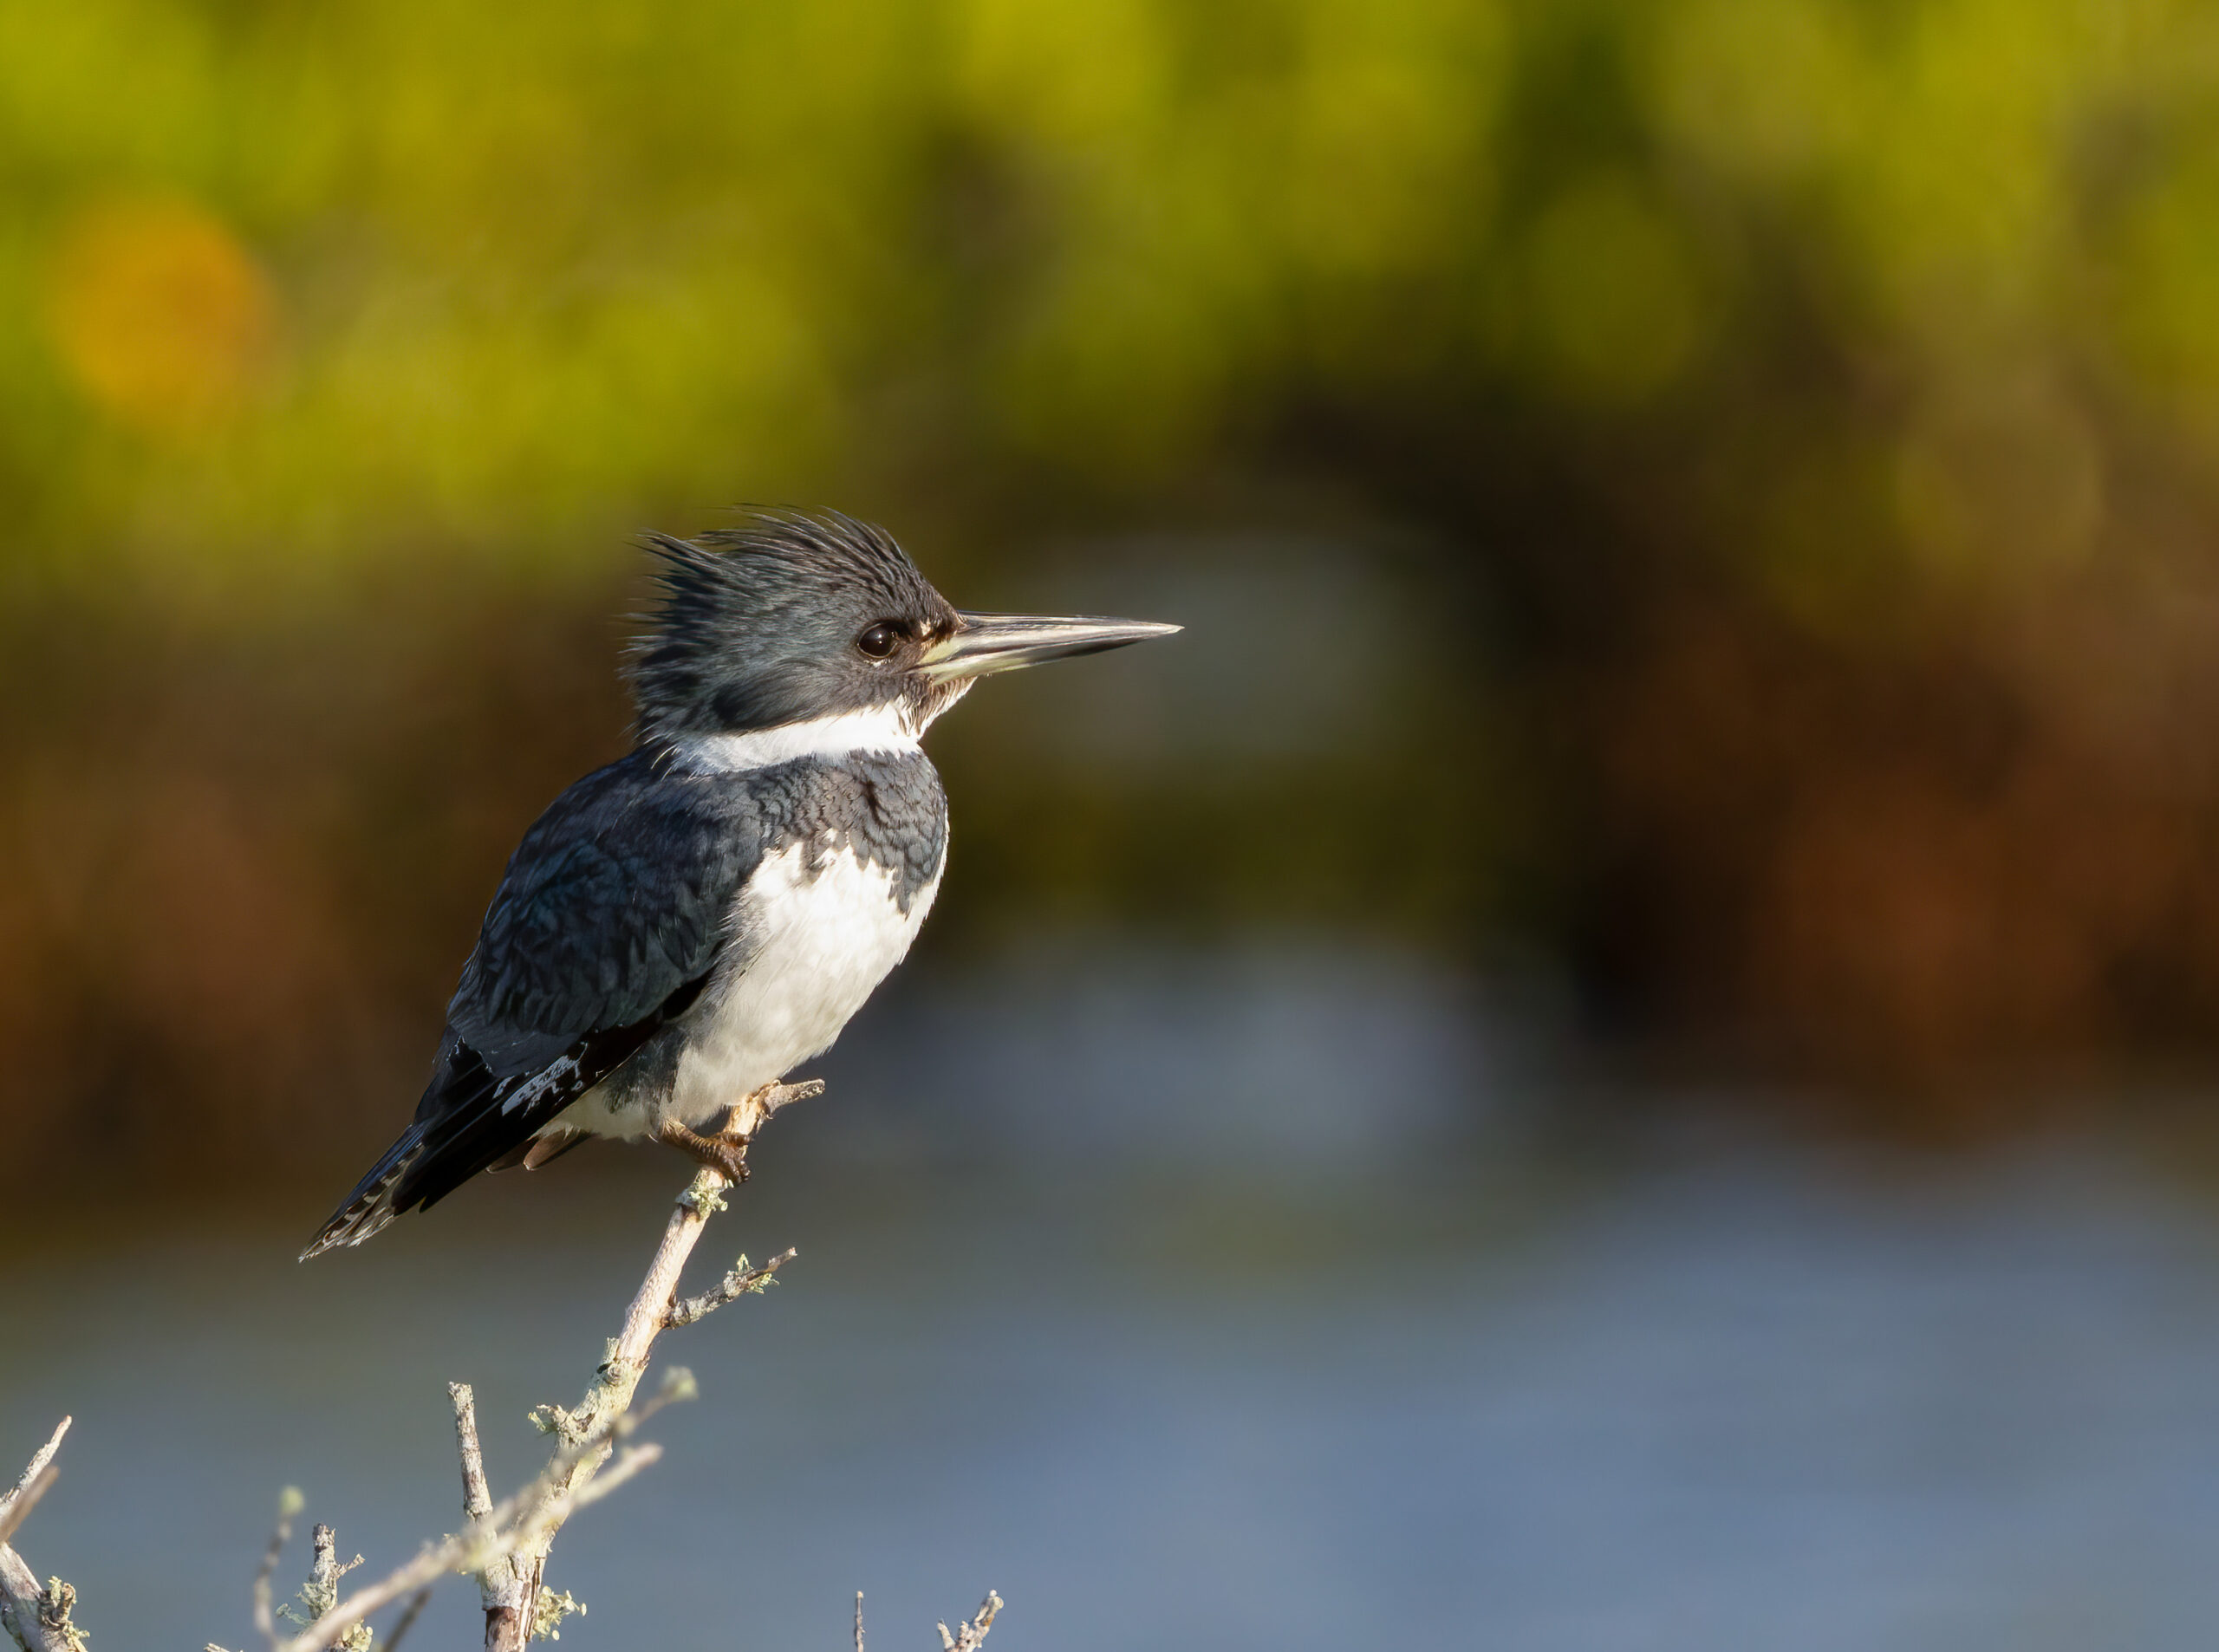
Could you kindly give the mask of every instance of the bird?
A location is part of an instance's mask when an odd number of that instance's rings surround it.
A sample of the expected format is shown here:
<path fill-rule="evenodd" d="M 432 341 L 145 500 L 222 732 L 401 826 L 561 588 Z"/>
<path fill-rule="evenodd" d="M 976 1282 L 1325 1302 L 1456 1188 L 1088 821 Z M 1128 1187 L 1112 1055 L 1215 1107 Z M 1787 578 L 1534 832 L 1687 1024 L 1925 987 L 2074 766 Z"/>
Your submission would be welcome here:
<path fill-rule="evenodd" d="M 737 1181 L 745 1177 L 745 1144 L 719 1133 L 736 1105 L 827 1049 L 910 947 L 939 891 L 948 848 L 948 800 L 921 738 L 982 677 L 1176 634 L 1176 624 L 959 611 L 933 587 L 889 532 L 836 512 L 761 511 L 691 539 L 650 534 L 660 599 L 627 664 L 636 716 L 629 753 L 571 784 L 528 829 L 507 865 L 450 1001 L 431 1076 L 412 1120 L 306 1246 L 302 1259 L 364 1242 L 406 1211 L 427 1209 L 483 1170 L 538 1166 L 593 1137 L 663 1142 Z"/>

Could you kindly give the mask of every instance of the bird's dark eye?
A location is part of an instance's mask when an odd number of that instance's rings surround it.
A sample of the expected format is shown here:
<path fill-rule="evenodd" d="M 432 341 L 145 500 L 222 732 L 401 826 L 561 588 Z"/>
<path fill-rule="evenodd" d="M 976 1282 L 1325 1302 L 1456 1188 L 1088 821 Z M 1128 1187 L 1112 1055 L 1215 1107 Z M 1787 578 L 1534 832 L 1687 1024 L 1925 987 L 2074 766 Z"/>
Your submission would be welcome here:
<path fill-rule="evenodd" d="M 884 659 L 892 654 L 906 633 L 906 628 L 898 622 L 882 621 L 873 624 L 862 632 L 856 640 L 856 647 L 870 659 Z"/>

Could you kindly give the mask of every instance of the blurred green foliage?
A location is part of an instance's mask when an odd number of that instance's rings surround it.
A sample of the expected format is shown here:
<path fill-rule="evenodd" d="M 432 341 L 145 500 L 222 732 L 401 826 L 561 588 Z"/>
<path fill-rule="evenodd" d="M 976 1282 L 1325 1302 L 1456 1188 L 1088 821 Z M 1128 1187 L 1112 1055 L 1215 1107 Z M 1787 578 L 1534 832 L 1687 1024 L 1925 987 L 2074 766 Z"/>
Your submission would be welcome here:
<path fill-rule="evenodd" d="M 949 736 L 1005 901 L 1182 921 L 1225 889 L 1239 921 L 1392 920 L 1441 945 L 1508 932 L 1568 960 L 1591 1001 L 1636 1024 L 1816 1059 L 1826 1070 L 1932 1070 L 1998 1052 L 2201 1046 L 2219 996 L 2219 787 L 2203 732 L 2219 706 L 2219 569 L 2209 551 L 2219 428 L 2219 12 L 2181 0 L 1344 0 L 449 5 L 85 0 L 0 8 L 0 477 L 15 693 L 10 844 L 35 888 L 3 914 L 11 1014 L 154 1019 L 102 1096 L 257 1059 L 251 1031 L 204 1061 L 150 1005 L 174 980 L 119 987 L 114 958 L 153 945 L 116 891 L 146 795 L 172 783 L 266 907 L 243 956 L 301 924 L 302 997 L 254 1019 L 246 987 L 207 987 L 192 1024 L 289 1025 L 338 989 L 418 1019 L 517 817 L 612 740 L 612 546 L 643 523 L 690 529 L 726 500 L 828 502 L 893 522 L 952 589 L 1009 582 L 1044 539 L 1259 524 L 1399 547 L 1378 564 L 1429 622 L 1419 680 L 1357 757 L 1013 785 Z M 1394 801 L 1416 846 L 1382 856 L 1350 798 Z M 1267 846 L 1189 842 L 1262 807 L 1286 826 Z M 200 948 L 236 900 L 176 945 L 180 979 L 230 980 Z M 435 887 L 438 942 L 394 914 Z M 87 778 L 93 744 L 133 778 Z"/>
<path fill-rule="evenodd" d="M 1885 545 L 1833 546 L 1803 501 L 1884 467 L 1890 539 L 1940 580 L 2085 554 L 2101 513 L 2079 393 L 2093 389 L 2200 442 L 2219 380 L 2219 318 L 2209 302 L 2211 18 L 2199 6 L 2074 0 L 1679 0 L 1679 3 L 1301 0 L 1198 8 L 1110 0 L 1071 3 L 439 6 L 88 1 L 0 10 L 0 152 L 10 207 L 0 252 L 1 459 L 21 528 L 13 561 L 70 573 L 123 550 L 266 590 L 274 568 L 381 555 L 420 537 L 539 565 L 601 555 L 602 524 L 653 510 L 877 482 L 896 498 L 947 465 L 1050 467 L 1117 498 L 1226 459 L 1292 400 L 1480 398 L 1585 421 L 1675 400 L 1771 365 L 1794 333 L 1859 395 L 1897 401 L 1887 449 L 1850 458 L 1823 433 L 1741 432 L 1777 450 L 1750 559 L 1786 601 L 1827 606 Z"/>

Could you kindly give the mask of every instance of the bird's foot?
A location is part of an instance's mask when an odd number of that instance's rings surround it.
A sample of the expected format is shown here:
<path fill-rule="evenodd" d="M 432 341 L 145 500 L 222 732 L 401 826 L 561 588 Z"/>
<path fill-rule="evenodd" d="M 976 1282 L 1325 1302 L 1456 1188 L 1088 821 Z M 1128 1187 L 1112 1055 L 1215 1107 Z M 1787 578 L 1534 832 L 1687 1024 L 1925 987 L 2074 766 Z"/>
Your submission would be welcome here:
<path fill-rule="evenodd" d="M 821 1080 L 806 1080 L 792 1084 L 773 1082 L 758 1088 L 729 1109 L 724 1124 L 712 1135 L 700 1132 L 676 1120 L 666 1120 L 656 1130 L 654 1138 L 685 1153 L 700 1165 L 717 1170 L 736 1186 L 748 1180 L 746 1152 L 755 1133 L 780 1107 L 821 1094 L 825 1087 Z"/>
<path fill-rule="evenodd" d="M 746 1160 L 748 1137 L 721 1133 L 714 1135 L 702 1134 L 676 1120 L 666 1120 L 655 1131 L 655 1139 L 684 1153 L 703 1167 L 718 1171 L 734 1186 L 747 1181 L 749 1173 Z"/>

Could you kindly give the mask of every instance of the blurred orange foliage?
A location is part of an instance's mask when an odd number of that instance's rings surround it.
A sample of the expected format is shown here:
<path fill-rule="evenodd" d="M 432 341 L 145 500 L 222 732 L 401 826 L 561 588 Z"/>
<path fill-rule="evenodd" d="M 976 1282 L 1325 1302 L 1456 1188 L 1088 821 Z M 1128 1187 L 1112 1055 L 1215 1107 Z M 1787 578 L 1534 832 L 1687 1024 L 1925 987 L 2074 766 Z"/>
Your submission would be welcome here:
<path fill-rule="evenodd" d="M 238 238 L 215 217 L 187 202 L 171 200 L 107 201 L 81 209 L 59 231 L 48 276 L 48 312 L 55 349 L 72 381 L 101 411 L 135 429 L 172 436 L 187 434 L 236 407 L 269 364 L 276 319 L 276 300 L 268 279 Z"/>

